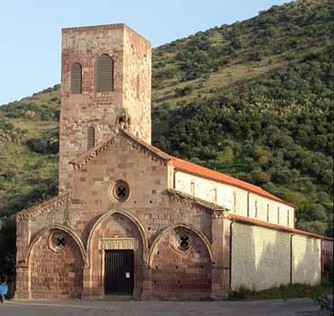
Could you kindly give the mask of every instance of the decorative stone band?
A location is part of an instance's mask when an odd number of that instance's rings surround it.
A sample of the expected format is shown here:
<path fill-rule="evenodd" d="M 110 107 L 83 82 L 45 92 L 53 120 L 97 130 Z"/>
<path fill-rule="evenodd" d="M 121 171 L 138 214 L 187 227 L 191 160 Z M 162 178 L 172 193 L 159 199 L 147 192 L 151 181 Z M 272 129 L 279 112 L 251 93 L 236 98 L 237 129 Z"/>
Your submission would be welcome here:
<path fill-rule="evenodd" d="M 165 165 L 172 159 L 172 156 L 144 141 L 135 136 L 131 133 L 127 131 L 123 130 L 120 131 L 131 141 L 133 148 L 137 149 L 145 154 L 150 155 L 152 160 L 155 161 L 161 161 L 159 162 Z"/>
<path fill-rule="evenodd" d="M 101 251 L 108 250 L 133 250 L 136 248 L 135 239 L 133 238 L 103 238 L 99 240 L 99 248 Z"/>
<path fill-rule="evenodd" d="M 19 212 L 16 216 L 17 220 L 21 220 L 33 218 L 38 216 L 47 214 L 52 210 L 58 207 L 63 205 L 68 202 L 71 201 L 71 193 L 66 193 L 66 194 L 59 196 L 53 198 L 47 201 Z"/>
<path fill-rule="evenodd" d="M 75 159 L 70 162 L 74 167 L 75 170 L 82 168 L 84 165 L 104 151 L 112 144 L 113 144 L 115 140 L 114 136 L 109 139 L 103 143 L 94 147 L 88 151 L 86 153 Z"/>

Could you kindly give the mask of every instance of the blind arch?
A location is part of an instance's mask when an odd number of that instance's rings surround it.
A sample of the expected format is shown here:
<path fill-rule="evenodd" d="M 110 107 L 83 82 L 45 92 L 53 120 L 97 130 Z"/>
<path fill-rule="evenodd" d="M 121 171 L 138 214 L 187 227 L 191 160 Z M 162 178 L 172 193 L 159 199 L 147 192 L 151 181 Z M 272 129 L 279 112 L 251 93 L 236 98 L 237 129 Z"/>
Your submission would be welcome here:
<path fill-rule="evenodd" d="M 114 62 L 112 58 L 108 55 L 107 54 L 103 54 L 97 59 L 95 67 L 95 92 L 107 92 L 114 91 Z"/>

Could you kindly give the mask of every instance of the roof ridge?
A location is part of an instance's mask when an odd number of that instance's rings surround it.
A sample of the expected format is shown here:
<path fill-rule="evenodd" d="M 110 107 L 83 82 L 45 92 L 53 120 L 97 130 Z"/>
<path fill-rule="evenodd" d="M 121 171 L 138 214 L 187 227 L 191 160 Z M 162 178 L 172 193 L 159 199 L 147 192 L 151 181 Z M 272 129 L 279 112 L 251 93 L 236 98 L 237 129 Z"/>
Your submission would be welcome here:
<path fill-rule="evenodd" d="M 133 134 L 128 131 L 126 131 L 123 129 L 121 129 L 121 130 L 123 134 L 147 149 L 155 154 L 161 158 L 168 161 L 172 159 L 172 158 L 175 158 L 162 150 L 143 140 L 139 138 Z"/>
<path fill-rule="evenodd" d="M 110 145 L 114 143 L 115 139 L 115 135 L 112 136 L 112 137 L 88 150 L 88 151 L 76 158 L 70 161 L 70 164 L 74 164 L 73 165 L 75 169 L 79 169 L 88 162 L 93 159 L 97 156 L 102 152 L 106 150 Z"/>

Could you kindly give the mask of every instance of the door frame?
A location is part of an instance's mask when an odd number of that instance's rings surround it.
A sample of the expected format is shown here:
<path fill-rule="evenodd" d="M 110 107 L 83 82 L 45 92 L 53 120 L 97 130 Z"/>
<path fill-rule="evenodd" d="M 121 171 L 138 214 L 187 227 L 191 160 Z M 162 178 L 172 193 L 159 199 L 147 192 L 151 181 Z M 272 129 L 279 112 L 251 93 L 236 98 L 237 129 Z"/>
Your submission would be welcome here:
<path fill-rule="evenodd" d="M 108 295 L 114 295 L 112 294 L 105 294 L 105 252 L 107 250 L 132 250 L 133 252 L 134 258 L 133 262 L 134 266 L 133 278 L 134 284 L 133 293 L 135 292 L 136 286 L 136 249 L 138 249 L 137 241 L 133 238 L 121 237 L 123 238 L 101 238 L 99 241 L 99 248 L 101 255 L 101 281 L 100 279 L 101 285 L 101 293 L 103 296 Z"/>

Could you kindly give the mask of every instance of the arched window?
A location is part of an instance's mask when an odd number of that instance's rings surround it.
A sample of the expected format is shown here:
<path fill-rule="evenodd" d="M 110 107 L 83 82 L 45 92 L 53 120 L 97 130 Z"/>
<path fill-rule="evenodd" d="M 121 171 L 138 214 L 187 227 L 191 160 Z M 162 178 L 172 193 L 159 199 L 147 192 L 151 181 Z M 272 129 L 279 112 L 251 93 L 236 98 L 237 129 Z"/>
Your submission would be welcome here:
<path fill-rule="evenodd" d="M 88 150 L 94 147 L 95 145 L 95 131 L 94 127 L 90 127 L 88 128 L 87 137 L 87 150 Z"/>
<path fill-rule="evenodd" d="M 71 93 L 74 94 L 81 94 L 82 92 L 82 66 L 78 63 L 73 63 L 71 69 Z"/>
<path fill-rule="evenodd" d="M 113 91 L 114 89 L 114 63 L 112 59 L 107 55 L 103 53 L 97 60 L 95 67 L 95 92 L 106 92 Z"/>

